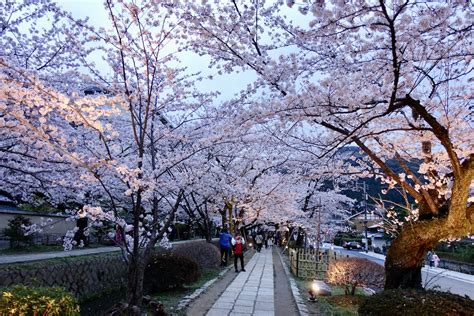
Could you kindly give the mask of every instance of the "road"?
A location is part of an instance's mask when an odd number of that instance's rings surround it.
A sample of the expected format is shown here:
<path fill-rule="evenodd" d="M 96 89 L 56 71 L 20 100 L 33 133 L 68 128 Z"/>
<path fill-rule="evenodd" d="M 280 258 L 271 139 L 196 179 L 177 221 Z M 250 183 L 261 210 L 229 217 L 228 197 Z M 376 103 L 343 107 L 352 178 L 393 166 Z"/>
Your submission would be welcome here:
<path fill-rule="evenodd" d="M 438 268 L 423 267 L 422 271 L 423 287 L 449 292 L 463 296 L 468 296 L 469 298 L 474 300 L 474 276 Z M 362 251 L 340 249 L 336 249 L 343 256 L 348 256 L 366 258 L 383 266 L 385 261 L 379 256 L 375 257 Z"/>

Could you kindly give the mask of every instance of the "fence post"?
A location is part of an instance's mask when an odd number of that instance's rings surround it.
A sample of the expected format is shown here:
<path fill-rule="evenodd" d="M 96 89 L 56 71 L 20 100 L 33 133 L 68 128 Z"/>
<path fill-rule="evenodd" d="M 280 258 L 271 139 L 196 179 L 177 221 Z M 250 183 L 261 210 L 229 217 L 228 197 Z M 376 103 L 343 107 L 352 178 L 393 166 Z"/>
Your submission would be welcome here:
<path fill-rule="evenodd" d="M 299 277 L 299 250 L 298 248 L 294 248 L 296 249 L 296 276 Z"/>

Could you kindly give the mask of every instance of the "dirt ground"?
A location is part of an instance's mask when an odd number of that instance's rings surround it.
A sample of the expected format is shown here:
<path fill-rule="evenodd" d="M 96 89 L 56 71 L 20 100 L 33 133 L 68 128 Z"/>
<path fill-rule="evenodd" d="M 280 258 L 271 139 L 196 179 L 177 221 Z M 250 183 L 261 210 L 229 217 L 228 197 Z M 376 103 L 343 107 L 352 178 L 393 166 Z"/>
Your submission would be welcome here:
<path fill-rule="evenodd" d="M 298 315 L 296 305 L 293 298 L 288 280 L 284 271 L 279 257 L 277 252 L 279 248 L 274 248 L 273 251 L 274 276 L 275 302 L 275 315 L 280 316 Z M 186 310 L 186 315 L 195 316 L 205 315 L 217 299 L 237 275 L 231 268 L 222 278 L 218 280 L 191 304 Z M 252 250 L 245 257 L 246 263 L 250 260 L 254 253 Z"/>
<path fill-rule="evenodd" d="M 283 316 L 298 315 L 298 310 L 292 294 L 289 282 L 284 270 L 279 256 L 277 252 L 279 249 L 274 247 L 273 252 L 274 275 L 275 305 L 275 316 Z"/>
<path fill-rule="evenodd" d="M 315 302 L 310 302 L 308 301 L 309 297 L 309 294 L 306 287 L 301 285 L 301 281 L 297 280 L 295 280 L 300 292 L 301 298 L 305 304 L 310 315 L 326 315 L 321 311 L 320 304 L 321 303 Z M 288 268 L 289 264 L 288 255 L 286 254 L 281 254 L 282 258 Z M 287 316 L 292 315 L 294 315 L 293 314 L 287 314 Z M 302 284 L 306 283 L 304 280 Z M 295 314 L 296 315 L 298 315 L 298 313 Z"/>

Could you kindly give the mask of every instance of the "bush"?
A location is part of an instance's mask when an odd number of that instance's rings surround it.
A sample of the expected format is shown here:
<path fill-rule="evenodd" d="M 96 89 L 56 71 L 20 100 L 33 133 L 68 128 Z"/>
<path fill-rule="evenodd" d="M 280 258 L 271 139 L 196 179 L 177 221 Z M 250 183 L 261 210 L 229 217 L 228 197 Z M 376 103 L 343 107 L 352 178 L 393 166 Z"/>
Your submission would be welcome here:
<path fill-rule="evenodd" d="M 157 292 L 161 290 L 165 290 L 182 287 L 185 284 L 189 284 L 197 281 L 200 276 L 200 269 L 198 264 L 194 261 L 186 257 L 175 254 L 167 254 L 154 254 L 147 265 L 145 272 L 144 285 L 145 289 L 151 293 Z"/>
<path fill-rule="evenodd" d="M 16 215 L 13 219 L 9 220 L 8 224 L 8 228 L 4 228 L 4 235 L 10 238 L 10 248 L 14 249 L 18 249 L 32 244 L 33 240 L 33 235 L 26 235 L 23 226 L 28 226 L 32 225 L 30 219 L 20 215 Z"/>
<path fill-rule="evenodd" d="M 448 293 L 434 291 L 414 290 L 387 290 L 366 298 L 359 307 L 359 315 L 387 315 L 387 311 L 390 311 L 390 315 L 404 315 L 416 315 L 420 316 L 427 315 L 474 315 L 474 301 L 460 296 Z"/>
<path fill-rule="evenodd" d="M 0 299 L 0 315 L 45 315 L 50 316 L 75 315 L 79 315 L 79 306 L 75 298 L 68 292 L 61 288 L 55 287 L 48 288 L 44 287 L 29 287 L 22 285 L 17 285 L 12 287 L 3 289 L 1 298 Z"/>
<path fill-rule="evenodd" d="M 214 245 L 210 243 L 203 241 L 194 241 L 196 242 L 191 242 L 179 244 L 174 245 L 172 250 L 174 254 L 180 255 L 197 262 L 201 269 L 206 268 L 212 268 L 220 266 L 220 252 L 218 248 Z"/>
<path fill-rule="evenodd" d="M 349 294 L 354 295 L 357 286 L 369 287 L 378 289 L 383 287 L 385 278 L 385 274 L 384 267 L 366 259 L 358 258 L 345 258 L 332 262 L 329 266 L 327 273 L 328 283 L 345 287 L 345 295 Z"/>

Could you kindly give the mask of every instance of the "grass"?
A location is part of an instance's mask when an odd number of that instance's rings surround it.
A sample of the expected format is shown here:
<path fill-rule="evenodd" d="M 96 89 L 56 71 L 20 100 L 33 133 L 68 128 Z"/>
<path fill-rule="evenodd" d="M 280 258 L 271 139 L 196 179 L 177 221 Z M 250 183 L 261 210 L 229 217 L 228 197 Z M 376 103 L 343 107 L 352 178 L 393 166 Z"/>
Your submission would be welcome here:
<path fill-rule="evenodd" d="M 119 257 L 120 255 L 116 253 L 105 253 L 101 254 L 87 255 L 81 256 L 61 257 L 36 261 L 31 261 L 18 263 L 14 263 L 4 264 L 0 265 L 0 269 L 18 269 L 27 270 L 36 269 L 56 264 L 66 264 L 72 262 L 88 261 L 92 259 L 101 258 L 112 256 Z"/>
<path fill-rule="evenodd" d="M 330 286 L 332 291 L 332 296 L 318 296 L 316 304 L 308 302 L 309 297 L 308 290 L 308 286 L 309 280 L 299 278 L 295 278 L 296 283 L 300 291 L 303 301 L 307 302 L 306 305 L 311 315 L 312 314 L 332 315 L 345 316 L 354 316 L 359 315 L 357 311 L 360 303 L 365 297 L 362 290 L 356 289 L 356 294 L 353 296 L 344 294 L 344 288 L 339 286 Z"/>
<path fill-rule="evenodd" d="M 294 277 L 296 283 L 299 289 L 303 301 L 305 302 L 310 314 L 323 315 L 352 316 L 358 315 L 358 308 L 361 301 L 364 297 L 363 291 L 357 288 L 354 296 L 346 295 L 344 293 L 344 288 L 339 286 L 330 286 L 332 292 L 332 296 L 320 296 L 317 298 L 317 302 L 313 303 L 308 302 L 309 297 L 308 286 L 310 280 Z M 289 265 L 288 256 L 283 254 L 283 260 L 288 267 Z"/>
<path fill-rule="evenodd" d="M 183 286 L 183 288 L 171 290 L 153 294 L 153 298 L 163 304 L 165 309 L 168 314 L 180 316 L 185 315 L 185 311 L 178 311 L 177 308 L 179 303 L 183 297 L 192 293 L 197 289 L 201 288 L 205 283 L 212 279 L 216 278 L 222 270 L 219 268 L 209 268 L 202 271 L 200 279 L 196 282 L 188 285 Z"/>
<path fill-rule="evenodd" d="M 10 255 L 23 254 L 42 253 L 62 251 L 64 251 L 64 247 L 61 245 L 32 245 L 27 247 L 14 249 L 7 248 L 5 249 L 0 249 L 0 255 Z M 96 244 L 92 244 L 88 246 L 83 248 L 76 248 L 79 249 L 89 249 L 94 248 L 107 247 L 104 245 Z"/>
<path fill-rule="evenodd" d="M 20 254 L 39 253 L 52 252 L 57 251 L 61 251 L 65 249 L 62 246 L 58 245 L 52 245 L 48 246 L 42 245 L 34 245 L 23 248 L 11 249 L 10 248 L 4 249 L 0 249 L 0 255 L 11 255 Z"/>

